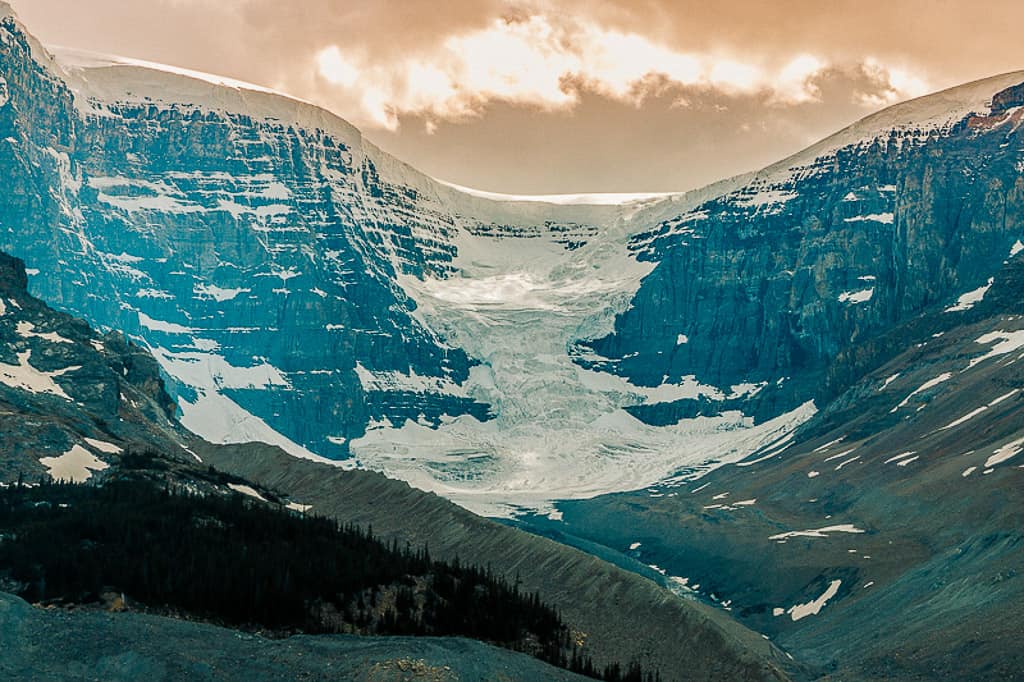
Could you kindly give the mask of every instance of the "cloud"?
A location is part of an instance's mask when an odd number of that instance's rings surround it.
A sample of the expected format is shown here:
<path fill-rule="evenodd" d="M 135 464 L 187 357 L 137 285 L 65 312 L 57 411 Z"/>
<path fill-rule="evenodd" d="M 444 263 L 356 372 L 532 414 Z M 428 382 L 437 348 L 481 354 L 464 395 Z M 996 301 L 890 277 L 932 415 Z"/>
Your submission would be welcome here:
<path fill-rule="evenodd" d="M 334 98 L 353 104 L 353 110 L 343 112 L 357 124 L 396 130 L 403 116 L 417 116 L 432 121 L 462 121 L 482 115 L 495 102 L 532 106 L 548 112 L 574 109 L 584 91 L 640 106 L 650 96 L 674 87 L 705 89 L 729 97 L 761 94 L 769 105 L 789 106 L 818 101 L 821 93 L 816 81 L 832 66 L 824 57 L 803 53 L 783 58 L 717 51 L 686 51 L 634 32 L 602 26 L 590 20 L 549 13 L 518 13 L 445 37 L 412 53 L 369 54 L 357 46 L 327 45 L 315 55 L 316 75 L 335 89 Z M 862 66 L 873 81 L 885 85 L 883 93 L 864 93 L 864 105 L 869 97 L 896 98 L 917 93 L 926 83 L 908 70 L 889 70 L 876 59 Z"/>
<path fill-rule="evenodd" d="M 855 99 L 864 106 L 875 108 L 892 104 L 901 100 L 926 94 L 932 89 L 927 80 L 905 68 L 883 66 L 875 57 L 868 57 L 860 65 L 860 72 L 870 85 L 870 90 L 858 90 L 854 92 Z"/>

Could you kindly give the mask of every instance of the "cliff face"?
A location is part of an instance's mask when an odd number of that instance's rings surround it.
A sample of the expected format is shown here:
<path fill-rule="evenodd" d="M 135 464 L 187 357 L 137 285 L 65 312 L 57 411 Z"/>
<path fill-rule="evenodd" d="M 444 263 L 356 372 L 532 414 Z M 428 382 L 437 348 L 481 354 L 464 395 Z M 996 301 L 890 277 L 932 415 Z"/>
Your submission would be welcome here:
<path fill-rule="evenodd" d="M 430 375 L 439 383 L 464 381 L 471 362 L 460 350 L 445 348 L 409 318 L 409 300 L 393 282 L 396 268 L 418 273 L 450 269 L 451 247 L 418 234 L 397 216 L 409 213 L 414 191 L 383 184 L 370 161 L 356 158 L 348 145 L 327 132 L 192 106 L 162 106 L 133 101 L 103 104 L 75 93 L 53 72 L 60 67 L 33 59 L 29 38 L 8 18 L 1 62 L 12 96 L 2 111 L 3 165 L 14 186 L 0 209 L 3 246 L 28 259 L 43 276 L 33 278 L 35 292 L 107 328 L 121 329 L 148 342 L 175 380 L 172 387 L 190 422 L 202 427 L 205 411 L 229 413 L 210 435 L 236 427 L 257 437 L 270 430 L 260 420 L 274 421 L 291 440 L 339 455 L 347 451 L 344 441 L 373 418 L 402 415 L 436 420 L 440 413 L 472 413 L 486 420 L 487 407 L 463 397 L 424 393 L 411 407 L 407 396 L 366 395 L 356 374 L 356 359 L 368 368 Z M 217 371 L 192 376 L 178 365 L 217 364 Z M 443 231 L 439 216 L 426 215 L 420 221 Z"/>
<path fill-rule="evenodd" d="M 639 258 L 656 263 L 612 333 L 587 345 L 609 361 L 598 364 L 640 384 L 653 386 L 691 375 L 715 387 L 747 383 L 763 386 L 743 407 L 764 419 L 816 395 L 828 362 L 844 348 L 891 328 L 937 302 L 949 301 L 986 283 L 1024 232 L 1024 178 L 1021 152 L 1019 86 L 999 89 L 1024 75 L 993 80 L 992 113 L 958 117 L 939 127 L 892 128 L 820 154 L 814 150 L 757 175 L 749 184 L 666 221 L 630 242 Z M 636 409 L 641 418 L 667 423 L 710 407 L 692 399 Z"/>

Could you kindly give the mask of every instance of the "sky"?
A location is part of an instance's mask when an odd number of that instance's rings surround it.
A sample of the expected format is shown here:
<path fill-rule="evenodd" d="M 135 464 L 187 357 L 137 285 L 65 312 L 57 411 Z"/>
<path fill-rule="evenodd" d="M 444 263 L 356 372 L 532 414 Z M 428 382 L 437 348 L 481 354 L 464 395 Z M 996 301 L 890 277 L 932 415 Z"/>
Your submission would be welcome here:
<path fill-rule="evenodd" d="M 888 104 L 983 77 L 1024 68 L 1024 1 L 990 0 L 982 5 L 955 0 L 391 0 L 9 0 L 23 21 L 44 43 L 138 58 L 222 75 L 266 86 L 322 105 L 356 125 L 376 144 L 432 176 L 479 189 L 512 193 L 628 192 L 681 191 L 767 165 Z"/>

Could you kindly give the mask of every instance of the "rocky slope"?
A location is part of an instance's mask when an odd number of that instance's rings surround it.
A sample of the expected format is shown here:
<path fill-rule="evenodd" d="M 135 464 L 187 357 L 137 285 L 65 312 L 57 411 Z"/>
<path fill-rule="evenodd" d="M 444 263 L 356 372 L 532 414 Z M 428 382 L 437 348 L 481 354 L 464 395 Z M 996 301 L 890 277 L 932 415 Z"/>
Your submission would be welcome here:
<path fill-rule="evenodd" d="M 755 632 L 736 624 L 728 614 L 696 601 L 685 599 L 645 578 L 616 567 L 581 551 L 479 517 L 444 499 L 370 472 L 344 471 L 313 461 L 296 461 L 278 450 L 239 446 L 197 448 L 205 463 L 255 482 L 266 489 L 342 521 L 371 527 L 379 537 L 428 546 L 432 556 L 443 559 L 466 558 L 491 567 L 496 573 L 518 581 L 524 590 L 539 592 L 575 630 L 598 665 L 635 658 L 648 670 L 659 670 L 663 679 L 786 679 L 789 675 L 790 659 Z"/>
<path fill-rule="evenodd" d="M 21 476 L 30 481 L 45 475 L 83 481 L 108 468 L 118 453 L 142 444 L 160 449 L 171 457 L 191 459 L 183 442 L 195 438 L 173 420 L 174 405 L 165 392 L 157 363 L 147 352 L 126 341 L 120 333 L 98 334 L 82 321 L 55 311 L 26 292 L 27 278 L 23 262 L 0 252 L 0 434 L 0 481 L 9 482 Z"/>
<path fill-rule="evenodd" d="M 564 521 L 555 525 L 542 518 L 535 523 L 598 542 L 653 565 L 681 587 L 731 610 L 743 623 L 768 634 L 814 674 L 844 679 L 1019 679 L 1024 667 L 1015 639 L 1015 613 L 1024 598 L 1021 574 L 1024 444 L 1024 381 L 1020 361 L 1024 359 L 1024 262 L 1016 245 L 1004 266 L 978 291 L 928 307 L 920 316 L 842 351 L 829 366 L 820 400 L 828 406 L 791 436 L 732 466 L 723 467 L 703 477 L 635 493 L 559 505 Z"/>
<path fill-rule="evenodd" d="M 564 681 L 588 679 L 545 665 L 535 659 L 470 640 L 447 638 L 380 638 L 345 636 L 296 636 L 276 641 L 204 624 L 133 613 L 114 614 L 98 611 L 37 610 L 18 598 L 0 593 L 0 647 L 6 653 L 0 660 L 0 673 L 6 679 L 103 680 L 250 680 L 254 681 L 343 679 L 370 682 L 412 681 L 451 682 L 474 680 L 512 680 Z"/>

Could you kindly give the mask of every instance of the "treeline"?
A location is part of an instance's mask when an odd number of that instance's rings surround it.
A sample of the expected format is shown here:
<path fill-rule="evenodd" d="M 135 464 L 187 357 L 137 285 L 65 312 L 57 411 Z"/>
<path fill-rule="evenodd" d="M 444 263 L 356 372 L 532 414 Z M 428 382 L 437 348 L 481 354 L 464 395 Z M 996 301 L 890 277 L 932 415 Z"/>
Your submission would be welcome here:
<path fill-rule="evenodd" d="M 190 494 L 143 480 L 110 482 L 102 487 L 54 483 L 0 489 L 0 576 L 30 602 L 85 604 L 98 601 L 104 593 L 117 592 L 152 610 L 189 616 L 232 626 L 288 634 L 294 632 L 393 635 L 465 636 L 524 653 L 585 675 L 613 681 L 647 682 L 659 679 L 634 664 L 625 669 L 615 665 L 599 670 L 575 647 L 568 628 L 554 609 L 487 569 L 431 559 L 427 549 L 386 545 L 366 530 L 329 519 L 296 515 L 235 495 L 223 496 Z"/>

